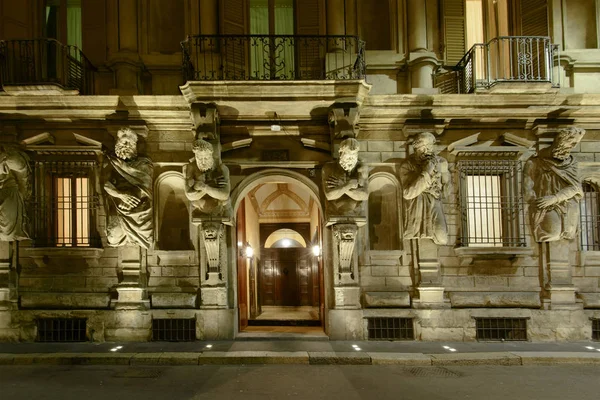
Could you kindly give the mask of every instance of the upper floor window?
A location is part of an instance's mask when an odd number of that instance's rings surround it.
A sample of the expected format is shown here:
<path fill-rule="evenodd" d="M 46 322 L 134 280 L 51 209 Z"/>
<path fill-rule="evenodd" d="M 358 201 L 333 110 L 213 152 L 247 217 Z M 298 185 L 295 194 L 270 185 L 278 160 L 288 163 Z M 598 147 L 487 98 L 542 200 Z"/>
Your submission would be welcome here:
<path fill-rule="evenodd" d="M 598 196 L 598 192 L 594 185 L 587 182 L 584 182 L 582 186 L 584 195 L 580 202 L 580 214 L 581 222 L 580 227 L 581 249 L 585 251 L 596 251 L 600 250 L 600 204 Z"/>
<path fill-rule="evenodd" d="M 46 37 L 56 39 L 64 44 L 76 46 L 82 50 L 82 17 L 81 6 L 82 0 L 45 0 L 45 6 L 44 31 Z"/>

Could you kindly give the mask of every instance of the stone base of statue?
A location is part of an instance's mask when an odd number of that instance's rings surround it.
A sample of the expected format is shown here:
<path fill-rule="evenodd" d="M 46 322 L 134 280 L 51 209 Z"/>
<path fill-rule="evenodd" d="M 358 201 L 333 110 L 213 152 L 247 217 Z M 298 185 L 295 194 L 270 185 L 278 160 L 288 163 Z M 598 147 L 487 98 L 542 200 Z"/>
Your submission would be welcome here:
<path fill-rule="evenodd" d="M 144 261 L 143 250 L 138 246 L 123 246 L 119 248 L 119 262 L 121 273 L 121 280 L 115 289 L 117 293 L 117 298 L 111 301 L 111 308 L 118 310 L 145 310 L 150 308 L 150 303 L 146 289 L 144 284 L 145 276 L 142 272 L 144 268 L 143 261 Z"/>
<path fill-rule="evenodd" d="M 200 309 L 224 309 L 228 308 L 227 284 L 220 277 L 218 273 L 214 273 L 208 272 L 208 279 L 202 282 L 200 290 Z"/>
<path fill-rule="evenodd" d="M 542 263 L 546 264 L 545 269 L 545 282 L 544 287 L 547 300 L 544 305 L 551 310 L 568 310 L 583 309 L 583 304 L 576 301 L 576 287 L 573 285 L 572 278 L 571 268 L 569 260 L 570 250 L 570 242 L 565 240 L 559 240 L 551 242 L 545 242 L 541 244 L 543 259 Z"/>
<path fill-rule="evenodd" d="M 413 255 L 413 261 L 416 265 L 416 285 L 419 298 L 413 300 L 413 307 L 418 308 L 433 309 L 446 308 L 450 308 L 450 302 L 445 299 L 444 294 L 444 288 L 441 282 L 441 271 L 438 253 L 438 246 L 430 239 L 424 238 L 411 240 Z M 414 259 L 415 253 L 417 257 Z"/>
<path fill-rule="evenodd" d="M 355 285 L 356 286 L 338 286 L 334 287 L 334 292 L 335 296 L 334 301 L 334 309 L 361 309 L 360 298 L 361 290 L 359 286 Z"/>
<path fill-rule="evenodd" d="M 17 273 L 14 267 L 17 261 L 15 256 L 17 243 L 15 242 L 0 242 L 0 310 L 14 310 L 18 308 L 17 279 Z"/>
<path fill-rule="evenodd" d="M 150 302 L 148 299 L 147 292 L 144 288 L 123 285 L 116 288 L 117 296 L 116 300 L 111 301 L 111 308 L 118 310 L 146 310 L 150 308 Z"/>

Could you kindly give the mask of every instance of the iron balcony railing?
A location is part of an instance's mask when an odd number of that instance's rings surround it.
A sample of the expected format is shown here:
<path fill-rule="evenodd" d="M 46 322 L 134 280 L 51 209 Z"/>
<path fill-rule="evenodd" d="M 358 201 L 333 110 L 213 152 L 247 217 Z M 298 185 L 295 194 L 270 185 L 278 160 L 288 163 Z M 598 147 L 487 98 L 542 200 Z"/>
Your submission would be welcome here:
<path fill-rule="evenodd" d="M 434 87 L 439 88 L 441 93 L 472 93 L 477 89 L 488 89 L 501 82 L 540 83 L 549 83 L 554 87 L 559 87 L 559 76 L 558 72 L 559 54 L 558 45 L 552 44 L 549 37 L 533 36 L 507 36 L 495 38 L 485 44 L 475 44 L 464 56 L 457 65 L 442 73 L 434 74 Z"/>
<path fill-rule="evenodd" d="M 64 89 L 71 90 L 78 90 L 80 94 L 93 94 L 94 84 L 94 73 L 95 69 L 79 48 L 69 45 L 65 45 L 53 39 L 45 38 L 41 39 L 11 40 L 0 40 L 0 87 L 13 86 L 42 85 L 57 85 Z"/>
<path fill-rule="evenodd" d="M 331 80 L 364 79 L 366 66 L 364 55 L 365 43 L 356 36 L 268 35 L 200 35 L 188 36 L 181 44 L 183 52 L 183 75 L 185 81 L 195 80 L 200 81 L 233 80 Z"/>

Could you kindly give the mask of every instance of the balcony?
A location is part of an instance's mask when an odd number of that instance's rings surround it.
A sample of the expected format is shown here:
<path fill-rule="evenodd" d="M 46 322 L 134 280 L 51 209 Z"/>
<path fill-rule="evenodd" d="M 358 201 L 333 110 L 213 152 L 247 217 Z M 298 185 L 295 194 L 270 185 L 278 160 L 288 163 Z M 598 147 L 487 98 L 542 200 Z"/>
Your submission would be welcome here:
<path fill-rule="evenodd" d="M 475 44 L 465 55 L 457 65 L 450 68 L 446 67 L 446 71 L 434 75 L 434 87 L 439 89 L 442 94 L 466 94 L 480 91 L 493 90 L 494 86 L 503 83 L 511 84 L 515 87 L 524 85 L 530 89 L 541 84 L 555 88 L 559 88 L 559 77 L 558 72 L 559 52 L 558 45 L 551 44 L 549 37 L 525 36 L 497 37 L 485 44 Z"/>
<path fill-rule="evenodd" d="M 0 87 L 8 93 L 24 93 L 33 89 L 43 93 L 84 94 L 93 94 L 94 88 L 94 73 L 95 69 L 79 48 L 61 43 L 53 39 L 30 39 L 26 40 L 0 40 Z"/>
<path fill-rule="evenodd" d="M 183 52 L 183 71 L 184 81 L 227 81 L 316 80 L 359 80 L 365 78 L 364 42 L 355 36 L 267 35 L 200 35 L 188 36 L 181 44 Z"/>

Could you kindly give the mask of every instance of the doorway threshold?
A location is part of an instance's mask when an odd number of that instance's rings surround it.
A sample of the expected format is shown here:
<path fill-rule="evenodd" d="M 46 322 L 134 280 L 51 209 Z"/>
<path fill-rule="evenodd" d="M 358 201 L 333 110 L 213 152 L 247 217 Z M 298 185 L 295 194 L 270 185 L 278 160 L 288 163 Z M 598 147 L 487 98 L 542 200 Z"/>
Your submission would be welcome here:
<path fill-rule="evenodd" d="M 311 341 L 329 341 L 329 337 L 325 333 L 322 327 L 292 326 L 248 326 L 236 336 L 236 340 L 288 340 Z"/>

